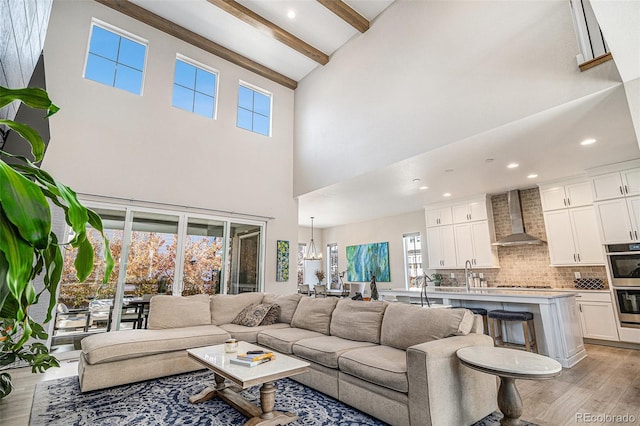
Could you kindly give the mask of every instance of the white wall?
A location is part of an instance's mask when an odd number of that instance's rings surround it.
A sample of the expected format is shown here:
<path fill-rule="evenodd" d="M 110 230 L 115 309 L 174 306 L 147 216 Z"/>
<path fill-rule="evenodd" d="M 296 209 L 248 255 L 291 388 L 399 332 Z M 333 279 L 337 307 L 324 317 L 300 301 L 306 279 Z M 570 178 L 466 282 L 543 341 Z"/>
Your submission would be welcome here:
<path fill-rule="evenodd" d="M 267 223 L 265 279 L 267 292 L 290 293 L 296 290 L 295 261 L 291 261 L 290 280 L 286 283 L 275 283 L 276 255 L 276 240 L 289 240 L 293 249 L 297 240 L 297 202 L 292 195 L 293 129 L 293 91 L 283 87 L 94 2 L 54 1 L 45 48 L 45 63 L 48 92 L 61 111 L 51 118 L 51 140 L 42 166 L 80 193 L 236 212 L 272 217 Z M 82 78 L 92 16 L 149 41 L 143 95 L 139 96 Z M 176 52 L 219 70 L 218 115 L 215 121 L 170 106 Z M 237 128 L 235 124 L 239 79 L 273 93 L 273 130 L 270 138 Z"/>
<path fill-rule="evenodd" d="M 423 258 L 426 258 L 426 224 L 424 210 L 364 222 L 323 229 L 323 240 L 327 243 L 337 243 L 339 250 L 339 272 L 347 269 L 346 246 L 382 242 L 389 242 L 390 277 L 392 282 L 378 282 L 378 289 L 399 288 L 405 288 L 405 273 L 403 239 L 403 234 L 419 232 L 423 240 Z M 370 293 L 368 284 L 365 290 L 366 295 Z"/>
<path fill-rule="evenodd" d="M 370 30 L 356 37 L 332 56 L 328 64 L 315 70 L 301 81 L 296 92 L 294 194 L 300 195 L 466 138 L 621 83 L 613 61 L 581 74 L 575 60 L 578 49 L 568 1 L 422 1 L 398 0 L 375 20 Z"/>

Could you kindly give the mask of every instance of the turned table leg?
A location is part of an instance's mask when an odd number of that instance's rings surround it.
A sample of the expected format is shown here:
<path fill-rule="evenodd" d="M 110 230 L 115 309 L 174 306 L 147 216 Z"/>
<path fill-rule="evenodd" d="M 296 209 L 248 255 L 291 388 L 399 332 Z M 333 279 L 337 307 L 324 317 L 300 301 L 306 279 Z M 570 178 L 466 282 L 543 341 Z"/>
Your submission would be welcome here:
<path fill-rule="evenodd" d="M 520 418 L 523 406 L 521 398 L 515 384 L 515 379 L 513 378 L 500 376 L 500 384 L 498 392 L 498 405 L 500 410 L 504 416 L 501 422 L 501 426 L 520 426 L 523 424 Z"/>
<path fill-rule="evenodd" d="M 202 402 L 210 400 L 217 396 L 219 391 L 225 390 L 225 378 L 217 374 L 214 374 L 215 383 L 216 383 L 215 387 L 207 387 L 197 394 L 190 397 L 189 402 L 193 404 Z"/>

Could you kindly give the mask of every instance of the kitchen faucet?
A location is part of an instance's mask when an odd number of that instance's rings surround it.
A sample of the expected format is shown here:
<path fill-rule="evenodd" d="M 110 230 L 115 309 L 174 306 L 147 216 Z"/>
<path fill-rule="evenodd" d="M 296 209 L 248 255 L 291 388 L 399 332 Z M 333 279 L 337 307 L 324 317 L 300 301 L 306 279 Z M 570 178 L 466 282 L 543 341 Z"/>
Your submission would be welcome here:
<path fill-rule="evenodd" d="M 466 260 L 465 265 L 465 277 L 466 289 L 469 290 L 470 290 L 470 278 L 472 273 L 471 266 L 472 264 L 470 260 Z"/>

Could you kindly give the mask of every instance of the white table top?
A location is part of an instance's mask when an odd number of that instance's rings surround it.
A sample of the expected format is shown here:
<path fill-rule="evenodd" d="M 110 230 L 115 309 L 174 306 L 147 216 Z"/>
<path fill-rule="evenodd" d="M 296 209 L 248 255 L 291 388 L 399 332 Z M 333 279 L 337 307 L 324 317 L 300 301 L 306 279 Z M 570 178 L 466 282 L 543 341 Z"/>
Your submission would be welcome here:
<path fill-rule="evenodd" d="M 309 363 L 297 359 L 274 351 L 275 360 L 252 367 L 230 363 L 231 359 L 250 350 L 269 350 L 240 340 L 237 353 L 225 353 L 225 344 L 196 348 L 187 350 L 188 356 L 210 369 L 244 388 L 301 373 L 307 371 Z"/>
<path fill-rule="evenodd" d="M 511 377 L 526 379 L 538 379 L 555 377 L 560 374 L 562 367 L 560 363 L 555 360 L 548 357 L 533 353 L 510 348 L 474 346 L 463 348 L 457 351 L 458 358 L 470 367 L 478 367 L 479 370 L 489 372 L 497 375 Z"/>

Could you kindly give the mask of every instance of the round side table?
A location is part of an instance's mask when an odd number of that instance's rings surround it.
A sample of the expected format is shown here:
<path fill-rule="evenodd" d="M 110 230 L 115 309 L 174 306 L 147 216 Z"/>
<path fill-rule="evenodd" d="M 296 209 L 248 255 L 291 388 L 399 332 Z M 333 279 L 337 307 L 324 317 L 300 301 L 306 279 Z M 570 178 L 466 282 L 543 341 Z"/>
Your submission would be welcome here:
<path fill-rule="evenodd" d="M 560 363 L 548 357 L 528 352 L 513 349 L 497 347 L 485 347 L 476 346 L 463 348 L 457 351 L 457 356 L 462 364 L 473 369 L 500 377 L 500 384 L 498 392 L 498 407 L 504 415 L 500 425 L 507 426 L 519 426 L 523 424 L 520 418 L 522 411 L 522 401 L 515 384 L 515 379 L 537 380 L 544 379 L 550 379 L 560 375 L 562 370 Z"/>

